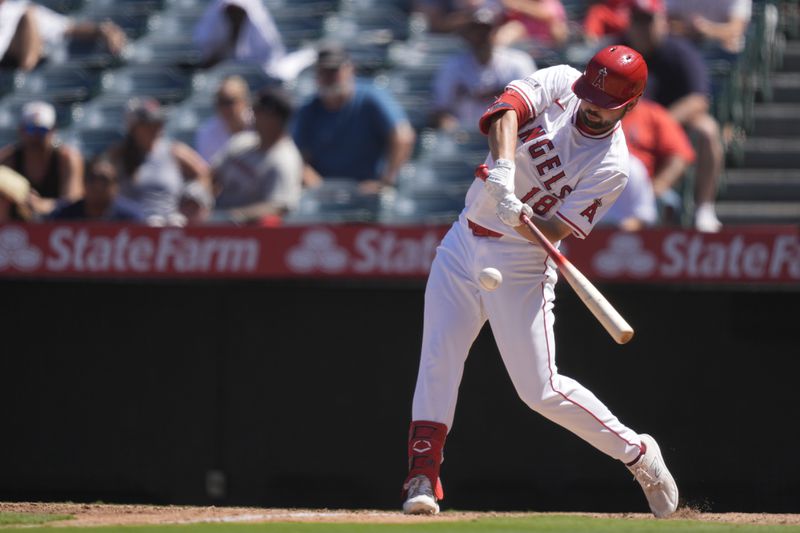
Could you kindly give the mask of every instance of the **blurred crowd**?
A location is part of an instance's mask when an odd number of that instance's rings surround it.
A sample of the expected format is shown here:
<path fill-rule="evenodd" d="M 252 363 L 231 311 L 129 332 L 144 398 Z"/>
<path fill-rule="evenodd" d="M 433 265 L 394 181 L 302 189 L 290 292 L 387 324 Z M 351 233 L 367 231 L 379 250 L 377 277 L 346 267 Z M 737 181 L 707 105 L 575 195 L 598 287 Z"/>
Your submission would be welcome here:
<path fill-rule="evenodd" d="M 241 74 L 223 76 L 210 94 L 212 112 L 182 140 L 166 131 L 170 105 L 150 94 L 133 94 L 120 104 L 121 135 L 98 153 L 88 154 L 59 136 L 54 102 L 30 100 L 19 106 L 16 140 L 0 149 L 0 221 L 101 220 L 164 226 L 207 224 L 278 225 L 291 218 L 305 196 L 339 181 L 355 185 L 358 197 L 390 198 L 421 145 L 422 130 L 440 136 L 476 136 L 479 116 L 508 83 L 549 65 L 552 54 L 579 64 L 603 45 L 625 43 L 642 53 L 649 66 L 646 94 L 622 122 L 632 159 L 628 187 L 604 222 L 630 231 L 659 224 L 678 224 L 685 206 L 684 191 L 691 176 L 692 226 L 711 233 L 720 229 L 714 203 L 728 147 L 745 135 L 736 124 L 718 120 L 712 108 L 719 89 L 709 70 L 721 61 L 734 66 L 744 50 L 753 8 L 751 0 L 600 0 L 580 6 L 581 19 L 573 19 L 561 0 L 418 0 L 405 6 L 408 19 L 423 23 L 426 35 L 458 38 L 461 45 L 449 51 L 426 80 L 428 96 L 423 118 L 411 120 L 421 112 L 366 75 L 345 41 L 326 39 L 293 48 L 287 47 L 269 4 L 260 0 L 218 0 L 200 4 L 202 12 L 193 23 L 192 44 L 201 70 L 232 61 L 257 65 L 271 81 L 253 88 Z M 113 22 L 77 20 L 29 0 L 0 0 L 0 68 L 21 73 L 43 68 L 54 54 L 73 41 L 86 42 L 112 56 L 121 55 L 131 43 L 123 28 Z M 298 102 L 296 81 L 313 72 L 313 88 Z"/>

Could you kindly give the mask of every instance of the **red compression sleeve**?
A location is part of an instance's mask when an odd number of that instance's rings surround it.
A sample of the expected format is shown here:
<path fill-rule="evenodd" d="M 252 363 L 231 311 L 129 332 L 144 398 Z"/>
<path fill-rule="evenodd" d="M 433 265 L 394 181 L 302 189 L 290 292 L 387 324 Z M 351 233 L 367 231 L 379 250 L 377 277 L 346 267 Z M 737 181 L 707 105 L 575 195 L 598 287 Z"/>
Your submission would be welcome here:
<path fill-rule="evenodd" d="M 503 111 L 512 110 L 516 111 L 519 127 L 520 127 L 534 117 L 533 114 L 520 94 L 512 89 L 506 89 L 504 93 L 496 99 L 492 105 L 486 110 L 480 119 L 479 124 L 480 130 L 483 134 L 488 135 L 493 116 Z"/>

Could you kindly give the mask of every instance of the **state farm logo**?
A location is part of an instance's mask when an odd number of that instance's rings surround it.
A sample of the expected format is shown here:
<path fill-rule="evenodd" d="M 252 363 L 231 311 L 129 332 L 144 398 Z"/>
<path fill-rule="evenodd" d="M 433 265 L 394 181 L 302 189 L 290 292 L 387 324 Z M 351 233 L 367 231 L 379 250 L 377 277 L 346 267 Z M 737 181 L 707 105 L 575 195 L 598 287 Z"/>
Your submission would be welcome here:
<path fill-rule="evenodd" d="M 592 257 L 592 266 L 599 275 L 608 278 L 622 277 L 722 281 L 754 280 L 759 281 L 788 280 L 800 280 L 800 236 L 789 234 L 765 237 L 723 233 L 711 235 L 686 232 L 673 232 L 656 241 L 651 238 L 649 247 L 653 252 L 645 248 L 642 234 L 617 233 L 610 237 L 607 246 Z"/>
<path fill-rule="evenodd" d="M 42 252 L 36 247 L 30 244 L 27 232 L 23 229 L 18 227 L 8 227 L 0 230 L 0 270 L 8 268 L 14 268 L 23 271 L 30 271 L 35 270 L 42 264 L 43 258 Z"/>
<path fill-rule="evenodd" d="M 260 245 L 258 239 L 211 235 L 193 235 L 181 229 L 166 229 L 158 232 L 136 228 L 124 228 L 113 233 L 96 233 L 87 228 L 68 226 L 56 226 L 45 236 L 31 243 L 29 234 L 23 227 L 0 227 L 0 271 L 11 269 L 28 272 L 44 269 L 49 272 L 86 273 L 150 273 L 161 272 L 184 273 L 248 273 L 257 270 L 260 253 Z"/>
<path fill-rule="evenodd" d="M 341 243 L 337 240 L 337 234 L 326 228 L 315 228 L 302 234 L 298 244 L 287 251 L 285 257 L 286 266 L 294 273 L 303 274 L 318 272 L 329 274 L 353 273 L 358 274 L 403 274 L 420 275 L 429 271 L 440 237 L 436 231 L 427 231 L 423 234 L 403 235 L 402 231 L 386 228 L 371 227 L 357 230 L 356 232 L 339 232 Z"/>
<path fill-rule="evenodd" d="M 643 248 L 643 243 L 639 236 L 631 234 L 616 234 L 609 239 L 608 248 L 599 252 L 593 259 L 593 267 L 604 276 L 613 277 L 627 274 L 636 277 L 645 277 L 650 275 L 655 271 L 658 262 L 656 256 Z"/>
<path fill-rule="evenodd" d="M 331 273 L 337 273 L 342 271 L 347 267 L 348 252 L 337 244 L 335 233 L 325 229 L 317 229 L 304 234 L 299 245 L 289 250 L 287 260 L 289 267 L 294 271 L 300 273 L 306 273 L 316 270 Z"/>

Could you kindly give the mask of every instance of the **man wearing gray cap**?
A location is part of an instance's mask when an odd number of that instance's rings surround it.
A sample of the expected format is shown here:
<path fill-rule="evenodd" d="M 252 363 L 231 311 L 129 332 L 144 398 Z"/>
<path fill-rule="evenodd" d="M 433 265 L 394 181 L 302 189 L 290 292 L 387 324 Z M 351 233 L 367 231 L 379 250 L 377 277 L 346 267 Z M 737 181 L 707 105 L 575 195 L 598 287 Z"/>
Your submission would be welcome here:
<path fill-rule="evenodd" d="M 319 51 L 316 69 L 318 93 L 298 111 L 293 136 L 306 162 L 305 184 L 310 184 L 325 178 L 348 178 L 358 180 L 364 193 L 376 193 L 386 186 L 394 185 L 396 175 L 411 154 L 415 137 L 414 131 L 400 105 L 386 93 L 371 85 L 358 83 L 355 76 L 355 67 L 344 48 L 337 44 L 326 44 Z"/>

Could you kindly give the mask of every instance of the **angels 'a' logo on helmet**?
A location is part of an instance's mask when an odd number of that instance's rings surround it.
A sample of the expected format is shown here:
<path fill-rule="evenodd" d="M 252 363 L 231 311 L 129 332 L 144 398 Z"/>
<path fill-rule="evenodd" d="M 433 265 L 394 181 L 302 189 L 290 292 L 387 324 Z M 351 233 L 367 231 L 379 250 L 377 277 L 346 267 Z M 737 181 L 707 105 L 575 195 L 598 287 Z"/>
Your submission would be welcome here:
<path fill-rule="evenodd" d="M 592 83 L 592 85 L 600 89 L 600 90 L 604 90 L 605 79 L 608 74 L 607 68 L 603 67 L 598 71 L 598 75 Z"/>

